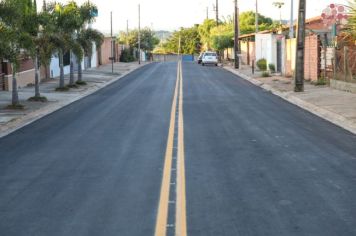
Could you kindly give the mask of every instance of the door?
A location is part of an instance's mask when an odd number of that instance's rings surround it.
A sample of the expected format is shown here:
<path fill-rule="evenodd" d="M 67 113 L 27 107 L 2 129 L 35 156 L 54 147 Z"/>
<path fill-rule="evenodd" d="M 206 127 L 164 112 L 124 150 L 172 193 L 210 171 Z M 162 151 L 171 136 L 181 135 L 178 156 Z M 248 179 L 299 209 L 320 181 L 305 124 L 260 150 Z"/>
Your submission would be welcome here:
<path fill-rule="evenodd" d="M 282 70 L 282 42 L 281 40 L 277 40 L 277 63 L 276 67 L 277 66 L 276 70 L 278 71 L 276 72 L 281 72 Z"/>

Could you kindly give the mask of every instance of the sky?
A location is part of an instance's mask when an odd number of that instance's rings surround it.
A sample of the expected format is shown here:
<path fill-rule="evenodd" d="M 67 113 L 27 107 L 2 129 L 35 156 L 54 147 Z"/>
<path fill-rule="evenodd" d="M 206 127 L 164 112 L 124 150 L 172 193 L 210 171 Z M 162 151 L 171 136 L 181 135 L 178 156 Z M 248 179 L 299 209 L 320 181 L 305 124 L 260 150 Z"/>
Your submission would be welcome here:
<path fill-rule="evenodd" d="M 110 33 L 110 12 L 113 11 L 113 29 L 114 33 L 125 30 L 128 20 L 130 30 L 138 27 L 138 4 L 141 4 L 141 27 L 150 27 L 156 30 L 166 30 L 171 31 L 179 29 L 181 27 L 188 27 L 200 23 L 206 18 L 208 6 L 209 18 L 215 18 L 215 13 L 213 10 L 213 5 L 217 0 L 90 0 L 98 6 L 99 15 L 93 27 L 105 33 Z M 266 16 L 270 17 L 275 20 L 279 20 L 279 10 L 271 4 L 278 1 L 286 3 L 282 8 L 282 19 L 289 20 L 291 9 L 291 0 L 258 0 L 259 13 Z M 307 17 L 319 16 L 326 7 L 331 3 L 342 4 L 347 4 L 347 0 L 306 0 L 307 4 Z M 234 6 L 234 0 L 219 0 L 219 18 L 233 14 Z M 255 11 L 255 0 L 238 0 L 240 12 L 251 10 Z M 294 18 L 296 18 L 298 0 L 294 0 Z M 82 3 L 87 0 L 77 0 L 78 4 Z M 68 2 L 65 0 L 57 0 L 57 2 Z M 41 6 L 42 2 L 41 0 L 38 5 Z"/>

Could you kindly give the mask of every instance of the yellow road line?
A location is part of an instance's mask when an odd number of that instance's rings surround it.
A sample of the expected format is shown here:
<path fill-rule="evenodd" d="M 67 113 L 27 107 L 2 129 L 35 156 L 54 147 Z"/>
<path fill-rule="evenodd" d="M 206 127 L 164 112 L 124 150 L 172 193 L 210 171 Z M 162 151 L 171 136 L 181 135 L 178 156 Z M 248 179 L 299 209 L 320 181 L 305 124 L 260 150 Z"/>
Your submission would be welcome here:
<path fill-rule="evenodd" d="M 179 111 L 178 120 L 178 141 L 177 174 L 176 209 L 176 236 L 187 236 L 186 215 L 186 198 L 185 175 L 185 160 L 184 137 L 184 131 L 183 108 L 183 83 L 182 66 L 180 61 L 179 67 L 180 81 L 179 102 L 178 113 Z"/>
<path fill-rule="evenodd" d="M 178 70 L 176 83 L 171 112 L 169 130 L 167 144 L 165 155 L 165 160 L 161 187 L 159 204 L 157 217 L 155 231 L 155 236 L 166 236 L 166 231 L 168 215 L 168 211 L 169 195 L 170 189 L 171 171 L 173 151 L 174 133 L 175 126 L 176 112 L 177 98 L 178 94 L 179 70 L 179 63 L 177 69 Z"/>

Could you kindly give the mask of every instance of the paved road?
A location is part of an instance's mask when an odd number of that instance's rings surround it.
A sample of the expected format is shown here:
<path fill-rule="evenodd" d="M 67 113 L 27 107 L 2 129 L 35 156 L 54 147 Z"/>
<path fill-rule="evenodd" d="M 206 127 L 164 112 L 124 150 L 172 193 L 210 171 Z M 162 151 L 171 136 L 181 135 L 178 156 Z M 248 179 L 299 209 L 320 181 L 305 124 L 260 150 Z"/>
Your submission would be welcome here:
<path fill-rule="evenodd" d="M 108 87 L 28 126 L 0 140 L 0 235 L 152 235 L 164 229 L 169 236 L 179 231 L 179 235 L 319 235 L 356 235 L 356 136 L 316 117 L 258 88 L 220 68 L 212 67 L 202 67 L 192 63 L 183 63 L 182 67 L 173 62 L 151 64 L 134 72 Z"/>

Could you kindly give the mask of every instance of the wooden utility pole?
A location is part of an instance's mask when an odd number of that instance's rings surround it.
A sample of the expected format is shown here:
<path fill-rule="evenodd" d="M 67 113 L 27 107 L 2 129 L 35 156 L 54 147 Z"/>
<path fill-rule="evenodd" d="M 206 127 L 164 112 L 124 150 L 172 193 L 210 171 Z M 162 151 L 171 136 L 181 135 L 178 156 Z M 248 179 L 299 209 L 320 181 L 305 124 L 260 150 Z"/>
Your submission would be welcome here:
<path fill-rule="evenodd" d="M 112 12 L 110 12 L 110 16 L 111 28 L 111 54 L 112 70 L 112 75 L 114 72 L 114 47 L 113 32 L 113 25 L 112 16 Z"/>
<path fill-rule="evenodd" d="M 254 5 L 256 5 L 255 14 L 255 31 L 257 34 L 259 30 L 258 23 L 258 17 L 259 19 L 258 14 L 258 0 L 256 0 L 256 4 Z"/>
<path fill-rule="evenodd" d="M 138 52 L 139 54 L 138 63 L 141 64 L 141 35 L 140 20 L 140 3 L 138 6 L 138 19 L 139 17 L 138 22 L 139 22 L 138 25 L 139 23 L 138 28 Z"/>
<path fill-rule="evenodd" d="M 298 18 L 297 31 L 297 48 L 296 55 L 295 76 L 295 92 L 303 92 L 304 90 L 304 59 L 305 37 L 305 29 L 306 7 L 306 0 L 299 0 Z"/>
<path fill-rule="evenodd" d="M 238 9 L 238 5 L 237 0 L 234 0 L 234 67 L 237 69 L 239 69 L 239 56 L 238 58 L 239 50 L 239 20 Z"/>
<path fill-rule="evenodd" d="M 219 7 L 218 3 L 219 5 L 218 0 L 216 0 L 216 4 L 215 8 L 216 14 L 216 24 L 219 25 Z"/>

